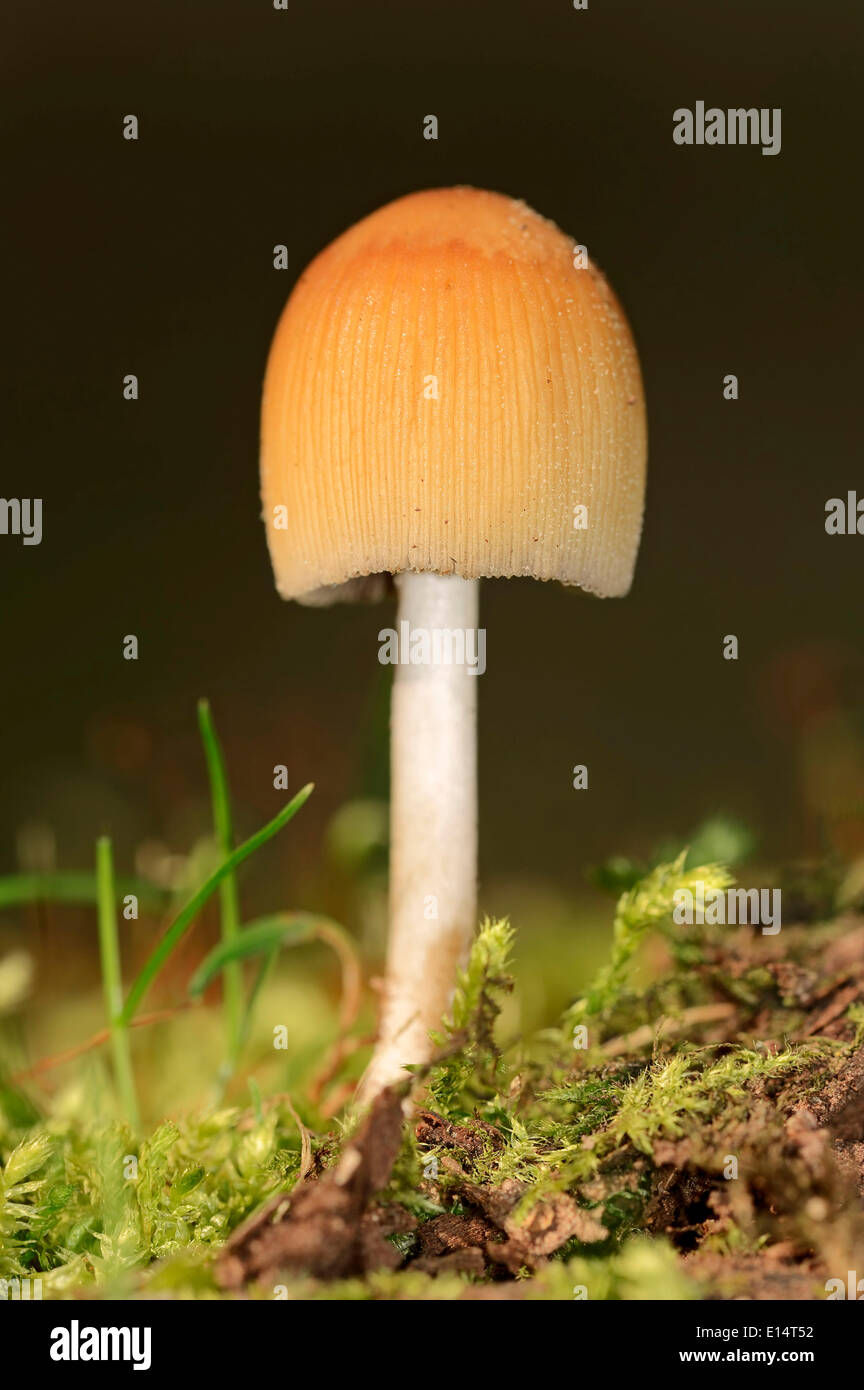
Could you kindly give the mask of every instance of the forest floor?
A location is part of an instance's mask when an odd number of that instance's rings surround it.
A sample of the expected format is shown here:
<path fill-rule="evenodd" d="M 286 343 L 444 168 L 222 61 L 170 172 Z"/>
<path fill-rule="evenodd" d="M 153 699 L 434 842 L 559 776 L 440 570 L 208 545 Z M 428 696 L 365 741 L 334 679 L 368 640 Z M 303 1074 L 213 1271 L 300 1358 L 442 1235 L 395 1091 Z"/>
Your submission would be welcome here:
<path fill-rule="evenodd" d="M 46 1297 L 198 1297 L 318 1299 L 818 1299 L 857 1296 L 856 1270 L 864 1270 L 864 917 L 846 908 L 812 915 L 805 900 L 796 905 L 799 920 L 770 935 L 756 927 L 674 926 L 669 909 L 676 891 L 696 881 L 732 882 L 717 865 L 686 871 L 683 858 L 654 869 L 620 897 L 610 963 L 558 1024 L 530 1040 L 496 1036 L 513 935 L 507 923 L 484 923 L 433 1063 L 379 1097 L 368 1114 L 325 1121 L 308 1099 L 280 1097 L 169 1122 L 139 1141 L 119 1122 L 108 1128 L 60 1114 L 35 1114 L 24 1090 L 5 1083 L 1 1090 L 0 1280 L 40 1276 Z"/>

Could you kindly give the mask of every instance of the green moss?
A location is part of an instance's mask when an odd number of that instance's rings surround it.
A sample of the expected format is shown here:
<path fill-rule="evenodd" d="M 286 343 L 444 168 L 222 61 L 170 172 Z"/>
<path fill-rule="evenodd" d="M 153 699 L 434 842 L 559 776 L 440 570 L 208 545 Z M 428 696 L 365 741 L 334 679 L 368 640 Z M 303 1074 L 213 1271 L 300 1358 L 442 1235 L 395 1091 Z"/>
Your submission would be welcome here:
<path fill-rule="evenodd" d="M 17 1144 L 0 1172 L 0 1277 L 61 1271 L 64 1267 L 77 1280 L 113 1287 L 129 1275 L 183 1251 L 196 1250 L 199 1259 L 222 1244 L 228 1233 L 274 1190 L 290 1187 L 300 1166 L 296 1125 L 288 1112 L 273 1106 L 260 1123 L 250 1111 L 222 1110 L 165 1123 L 138 1145 L 125 1125 L 93 1126 L 82 1112 Z M 59 1290 L 64 1282 L 55 1278 L 48 1287 Z"/>
<path fill-rule="evenodd" d="M 531 1299 L 567 1299 L 575 1301 L 676 1301 L 691 1300 L 700 1297 L 698 1286 L 683 1273 L 674 1249 L 664 1240 L 633 1236 L 612 1254 L 599 1258 L 578 1257 L 553 1262 L 538 1276 L 528 1294 Z"/>
<path fill-rule="evenodd" d="M 608 1236 L 590 1245 L 573 1236 L 517 1288 L 520 1297 L 558 1299 L 692 1298 L 700 1293 L 671 1244 L 653 1235 L 658 1171 L 674 1168 L 668 1145 L 683 1145 L 680 1167 L 708 1212 L 708 1194 L 724 1194 L 719 1165 L 731 1134 L 743 1172 L 762 1185 L 724 1213 L 705 1236 L 702 1249 L 714 1255 L 756 1257 L 764 1245 L 790 1237 L 775 1212 L 799 1207 L 811 1175 L 793 1168 L 790 1188 L 773 1195 L 767 1153 L 797 1102 L 824 1089 L 864 1038 L 864 1004 L 854 1000 L 839 1021 L 841 1036 L 789 1040 L 805 1011 L 791 982 L 771 969 L 770 945 L 750 959 L 740 941 L 731 955 L 725 937 L 708 927 L 671 928 L 674 893 L 700 882 L 721 889 L 732 882 L 725 868 L 712 864 L 690 869 L 681 855 L 627 888 L 617 903 L 610 962 L 556 1027 L 528 1040 L 499 1036 L 501 1003 L 509 989 L 513 930 L 507 922 L 484 922 L 439 1039 L 437 1060 L 419 1075 L 428 1109 L 472 1140 L 425 1147 L 409 1124 L 384 1200 L 402 1204 L 418 1222 L 464 1209 L 466 1184 L 492 1189 L 513 1178 L 525 1186 L 513 1220 L 525 1220 L 535 1204 L 562 1192 L 602 1221 Z M 70 1297 L 87 1284 L 107 1295 L 158 1293 L 183 1298 L 221 1298 L 213 1270 L 217 1254 L 228 1235 L 275 1191 L 292 1189 L 301 1166 L 301 1143 L 293 1105 L 254 1089 L 252 1107 L 207 1109 L 162 1123 L 142 1138 L 124 1124 L 96 1118 L 100 1070 L 92 1065 L 43 1112 L 34 1097 L 7 1082 L 0 1090 L 0 1279 L 40 1273 L 45 1297 Z M 473 1280 L 453 1273 L 436 1279 L 408 1268 L 325 1285 L 306 1279 L 285 1280 L 276 1297 L 327 1299 L 457 1299 L 471 1295 Z M 804 931 L 784 930 L 783 959 L 816 976 L 824 946 L 843 928 L 830 923 Z M 340 1144 L 307 1098 L 293 1101 L 312 1131 L 313 1154 L 320 1170 L 334 1162 Z M 653 933 L 665 942 L 665 968 L 639 984 L 635 958 Z M 687 1020 L 722 1001 L 723 1025 L 705 1041 Z M 392 1238 L 406 1258 L 416 1250 L 415 1234 Z M 575 1029 L 587 1028 L 589 1046 L 574 1046 Z M 342 1140 L 357 1118 L 346 1112 L 341 1123 Z M 820 1197 L 835 1200 L 823 1182 Z"/>

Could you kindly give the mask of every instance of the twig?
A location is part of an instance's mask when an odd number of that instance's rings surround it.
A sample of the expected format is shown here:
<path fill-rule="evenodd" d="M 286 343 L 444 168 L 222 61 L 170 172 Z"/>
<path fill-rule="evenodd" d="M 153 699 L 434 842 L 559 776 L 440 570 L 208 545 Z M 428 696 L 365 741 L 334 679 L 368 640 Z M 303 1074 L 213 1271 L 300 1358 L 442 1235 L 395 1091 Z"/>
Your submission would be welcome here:
<path fill-rule="evenodd" d="M 324 1118 L 329 1119 L 336 1115 L 351 1098 L 356 1090 L 356 1081 L 350 1080 L 343 1083 L 328 1099 L 326 1103 L 322 1108 L 322 1114 Z M 366 1041 L 375 1042 L 374 1037 Z"/>
<path fill-rule="evenodd" d="M 339 1034 L 328 1051 L 319 1069 L 308 1083 L 308 1095 L 313 1104 L 317 1104 L 325 1087 L 329 1084 L 347 1058 L 366 1042 L 348 1036 L 357 1019 L 360 1009 L 362 990 L 362 975 L 359 958 L 348 938 L 342 932 L 333 930 L 326 921 L 316 923 L 315 930 L 317 936 L 332 948 L 339 958 L 341 973 L 341 996 L 339 1014 Z"/>
<path fill-rule="evenodd" d="M 310 1132 L 303 1123 L 294 1107 L 289 1094 L 285 1093 L 283 1097 L 286 1107 L 294 1120 L 299 1132 L 301 1141 L 301 1161 L 297 1183 L 292 1191 L 295 1192 L 304 1181 L 313 1166 L 313 1158 Z"/>
<path fill-rule="evenodd" d="M 105 1027 L 85 1041 L 69 1049 L 39 1061 L 32 1066 L 16 1073 L 11 1079 L 15 1083 L 35 1077 L 76 1058 L 110 1041 L 111 1037 L 111 1030 Z M 192 1001 L 185 1001 L 174 1008 L 156 1011 L 138 1016 L 128 1025 L 131 1029 L 169 1020 L 192 1006 Z"/>
<path fill-rule="evenodd" d="M 737 1011 L 736 1005 L 729 1003 L 717 1003 L 691 1007 L 675 1019 L 665 1015 L 655 1024 L 646 1024 L 626 1035 L 619 1035 L 607 1041 L 602 1047 L 603 1053 L 608 1056 L 617 1056 L 649 1045 L 667 1031 L 679 1033 L 694 1025 L 724 1021 L 733 1017 Z"/>
<path fill-rule="evenodd" d="M 332 928 L 327 921 L 315 921 L 315 932 L 318 937 L 329 945 L 339 957 L 342 975 L 342 992 L 339 1021 L 340 1031 L 345 1034 L 353 1025 L 359 1012 L 362 980 L 359 957 L 345 934 Z"/>

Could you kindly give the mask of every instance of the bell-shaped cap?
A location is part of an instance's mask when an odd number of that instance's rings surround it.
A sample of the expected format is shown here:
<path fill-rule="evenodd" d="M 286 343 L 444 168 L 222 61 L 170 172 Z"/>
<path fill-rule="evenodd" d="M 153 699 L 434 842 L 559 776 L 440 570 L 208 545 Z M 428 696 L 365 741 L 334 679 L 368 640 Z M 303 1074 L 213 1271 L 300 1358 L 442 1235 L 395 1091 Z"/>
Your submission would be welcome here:
<path fill-rule="evenodd" d="M 638 359 L 628 324 L 608 283 L 570 238 L 523 203 L 495 193 L 458 187 L 417 193 L 391 203 L 349 229 L 322 252 L 303 273 L 283 312 L 270 351 L 263 398 L 261 467 L 264 516 L 277 586 L 283 597 L 322 603 L 372 590 L 383 576 L 414 570 L 473 577 L 529 576 L 575 585 L 601 596 L 622 595 L 630 586 L 641 529 L 646 459 L 646 420 Z"/>

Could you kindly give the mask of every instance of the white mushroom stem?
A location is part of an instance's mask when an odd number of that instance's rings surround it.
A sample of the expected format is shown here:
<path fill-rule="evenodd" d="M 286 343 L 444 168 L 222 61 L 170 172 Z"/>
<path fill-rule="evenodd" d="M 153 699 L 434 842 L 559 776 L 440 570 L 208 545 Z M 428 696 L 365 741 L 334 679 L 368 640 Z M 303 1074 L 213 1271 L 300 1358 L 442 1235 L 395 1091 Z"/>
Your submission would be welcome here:
<path fill-rule="evenodd" d="M 422 1063 L 430 1058 L 429 1030 L 438 1028 L 451 1003 L 458 967 L 465 963 L 475 929 L 477 834 L 476 724 L 479 581 L 427 573 L 407 573 L 398 577 L 398 628 L 402 648 L 394 679 L 391 715 L 390 935 L 379 1041 L 360 1088 L 360 1101 L 368 1102 L 386 1085 L 405 1078 L 404 1065 Z M 415 657 L 421 642 L 429 643 L 428 661 L 406 664 L 405 636 Z M 462 663 L 441 659 L 448 652 L 467 656 Z"/>

